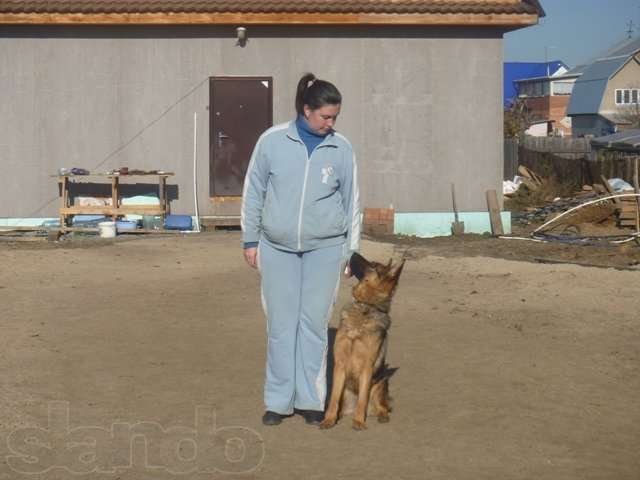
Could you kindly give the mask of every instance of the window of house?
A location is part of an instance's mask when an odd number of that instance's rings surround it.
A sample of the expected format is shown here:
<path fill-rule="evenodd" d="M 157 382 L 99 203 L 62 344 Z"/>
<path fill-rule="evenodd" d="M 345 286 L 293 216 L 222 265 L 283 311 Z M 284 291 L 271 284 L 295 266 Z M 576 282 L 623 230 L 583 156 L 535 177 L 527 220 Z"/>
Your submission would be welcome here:
<path fill-rule="evenodd" d="M 615 102 L 617 105 L 638 104 L 640 100 L 640 89 L 615 89 Z"/>
<path fill-rule="evenodd" d="M 571 95 L 574 84 L 573 82 L 565 81 L 557 81 L 553 83 L 553 95 Z"/>
<path fill-rule="evenodd" d="M 534 89 L 535 96 L 543 96 L 543 86 L 541 82 L 536 82 L 534 85 L 535 91 Z"/>

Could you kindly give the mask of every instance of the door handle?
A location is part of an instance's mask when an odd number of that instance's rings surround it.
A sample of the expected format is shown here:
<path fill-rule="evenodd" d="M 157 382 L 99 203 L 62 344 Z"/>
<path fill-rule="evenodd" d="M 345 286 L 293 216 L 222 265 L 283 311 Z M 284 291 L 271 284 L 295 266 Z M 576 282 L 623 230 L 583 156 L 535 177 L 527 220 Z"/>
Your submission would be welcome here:
<path fill-rule="evenodd" d="M 217 135 L 218 139 L 218 148 L 221 148 L 222 146 L 222 140 L 230 138 L 229 136 L 224 134 L 220 131 L 219 131 Z"/>

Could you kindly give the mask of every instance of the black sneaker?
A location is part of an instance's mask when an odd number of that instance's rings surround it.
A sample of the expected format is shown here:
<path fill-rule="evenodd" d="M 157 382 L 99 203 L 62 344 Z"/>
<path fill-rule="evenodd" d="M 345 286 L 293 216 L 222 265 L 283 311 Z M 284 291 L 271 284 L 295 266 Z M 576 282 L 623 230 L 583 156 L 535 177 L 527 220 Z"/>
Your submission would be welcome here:
<path fill-rule="evenodd" d="M 282 419 L 288 415 L 282 415 L 272 411 L 266 411 L 262 418 L 262 423 L 267 426 L 273 426 L 278 425 L 282 423 Z"/>
<path fill-rule="evenodd" d="M 319 425 L 323 421 L 324 417 L 324 412 L 320 411 L 310 410 L 296 410 L 296 414 L 297 413 L 302 416 L 307 424 L 312 425 Z"/>

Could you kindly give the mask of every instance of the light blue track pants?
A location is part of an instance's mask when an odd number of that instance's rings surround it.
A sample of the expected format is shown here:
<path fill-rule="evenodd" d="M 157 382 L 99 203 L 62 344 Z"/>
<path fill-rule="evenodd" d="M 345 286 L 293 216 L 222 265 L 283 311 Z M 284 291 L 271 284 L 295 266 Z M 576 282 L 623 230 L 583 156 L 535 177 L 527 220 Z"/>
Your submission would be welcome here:
<path fill-rule="evenodd" d="M 267 359 L 264 397 L 265 409 L 281 414 L 292 414 L 294 408 L 299 409 L 323 411 L 326 397 L 326 363 L 328 343 L 328 325 L 337 293 L 344 260 L 345 245 L 333 246 L 296 254 L 279 250 L 262 240 L 259 245 L 259 265 L 261 273 L 262 299 L 267 319 Z"/>

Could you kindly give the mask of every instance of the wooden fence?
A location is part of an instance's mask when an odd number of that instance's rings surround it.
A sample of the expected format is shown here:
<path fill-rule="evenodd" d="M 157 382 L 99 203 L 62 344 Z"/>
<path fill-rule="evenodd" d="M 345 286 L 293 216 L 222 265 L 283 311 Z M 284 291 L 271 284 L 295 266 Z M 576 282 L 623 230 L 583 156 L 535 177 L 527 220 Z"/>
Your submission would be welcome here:
<path fill-rule="evenodd" d="M 565 184 L 572 184 L 578 187 L 585 184 L 601 183 L 600 175 L 610 178 L 622 178 L 633 185 L 633 162 L 634 156 L 623 152 L 599 150 L 592 150 L 589 139 L 580 138 L 544 137 L 527 137 L 521 140 L 508 138 L 504 140 L 504 179 L 512 179 L 517 173 L 518 165 L 524 165 L 543 177 L 553 177 L 558 181 Z"/>

